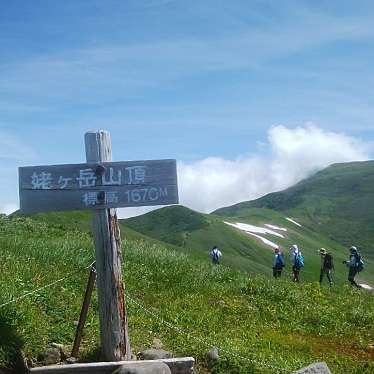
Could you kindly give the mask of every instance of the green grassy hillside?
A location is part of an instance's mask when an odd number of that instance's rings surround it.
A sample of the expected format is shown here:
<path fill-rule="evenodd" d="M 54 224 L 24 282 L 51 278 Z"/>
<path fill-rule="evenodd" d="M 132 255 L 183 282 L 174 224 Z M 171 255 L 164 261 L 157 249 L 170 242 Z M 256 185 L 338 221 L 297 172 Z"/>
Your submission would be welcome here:
<path fill-rule="evenodd" d="M 204 215 L 182 206 L 170 206 L 149 213 L 139 217 L 130 218 L 121 222 L 124 222 L 126 226 L 131 228 L 134 230 L 158 239 L 165 242 L 179 246 L 186 246 L 187 238 L 190 232 L 197 230 L 203 230 L 209 226 L 208 220 Z"/>
<path fill-rule="evenodd" d="M 178 356 L 192 356 L 196 358 L 198 373 L 273 373 L 290 372 L 314 361 L 326 361 L 334 374 L 368 374 L 374 371 L 374 299 L 371 293 L 346 286 L 329 289 L 314 283 L 298 285 L 286 280 L 277 281 L 271 278 L 233 270 L 224 266 L 215 267 L 188 254 L 143 240 L 130 239 L 124 228 L 123 255 L 131 343 L 134 353 L 151 346 L 153 338 L 160 338 L 166 348 Z M 22 217 L 0 217 L 0 337 L 0 368 L 14 366 L 21 350 L 30 359 L 36 362 L 39 354 L 53 341 L 71 347 L 88 274 L 86 267 L 93 259 L 93 247 L 90 235 L 71 226 L 67 227 Z M 98 321 L 96 296 L 93 297 L 83 340 L 81 358 L 94 358 L 98 347 Z M 220 348 L 221 363 L 208 371 L 204 353 L 214 345 Z M 8 302 L 27 293 L 31 294 L 12 302 Z"/>
<path fill-rule="evenodd" d="M 271 267 L 273 255 L 272 248 L 257 238 L 226 224 L 225 221 L 233 223 L 245 223 L 265 227 L 268 223 L 288 230 L 286 231 L 277 231 L 285 237 L 283 238 L 267 233 L 260 236 L 279 245 L 287 252 L 292 244 L 297 243 L 302 250 L 305 258 L 305 267 L 301 273 L 304 280 L 312 281 L 318 279 L 320 264 L 318 249 L 322 247 L 328 248 L 334 256 L 335 262 L 335 281 L 339 284 L 346 281 L 347 271 L 342 262 L 348 256 L 346 248 L 320 233 L 318 226 L 316 231 L 309 227 L 299 227 L 285 219 L 285 215 L 270 209 L 254 208 L 238 211 L 238 215 L 225 218 L 221 216 L 202 214 L 181 206 L 172 206 L 157 210 L 147 214 L 122 221 L 123 228 L 128 227 L 150 237 L 176 245 L 181 251 L 193 253 L 195 257 L 209 263 L 208 253 L 214 244 L 221 248 L 224 255 L 222 260 L 225 265 L 237 269 L 271 276 L 272 272 Z M 363 280 L 374 282 L 374 273 L 371 269 L 371 259 L 367 259 L 366 270 L 360 274 Z M 290 258 L 286 255 L 287 266 L 286 271 L 290 272 Z"/>
<path fill-rule="evenodd" d="M 297 217 L 300 223 L 326 235 L 335 241 L 345 246 L 356 245 L 361 248 L 366 257 L 374 258 L 374 251 L 373 246 L 374 238 L 374 183 L 374 161 L 356 162 L 332 165 L 290 188 L 283 191 L 269 194 L 257 200 L 240 203 L 233 206 L 220 209 L 213 213 L 222 216 L 244 216 L 251 215 L 251 208 L 263 208 L 275 210 L 289 216 Z"/>

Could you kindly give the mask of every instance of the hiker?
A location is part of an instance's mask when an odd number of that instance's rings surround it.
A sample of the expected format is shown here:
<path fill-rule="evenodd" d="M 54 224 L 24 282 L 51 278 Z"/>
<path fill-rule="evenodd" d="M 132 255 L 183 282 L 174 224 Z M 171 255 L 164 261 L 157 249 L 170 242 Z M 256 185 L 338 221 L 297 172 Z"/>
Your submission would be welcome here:
<path fill-rule="evenodd" d="M 296 244 L 293 244 L 290 249 L 291 253 L 292 261 L 293 267 L 292 265 L 293 275 L 293 281 L 299 283 L 300 279 L 300 270 L 304 265 L 304 259 L 301 253 L 301 252 Z"/>
<path fill-rule="evenodd" d="M 362 288 L 361 287 L 360 285 L 356 283 L 354 279 L 357 273 L 363 270 L 363 266 L 364 264 L 361 258 L 361 256 L 359 252 L 355 246 L 351 246 L 349 250 L 350 250 L 350 257 L 348 261 L 343 261 L 343 264 L 346 264 L 349 269 L 348 278 L 349 282 L 354 286 L 358 288 Z"/>
<path fill-rule="evenodd" d="M 284 257 L 279 247 L 276 247 L 274 250 L 273 269 L 273 274 L 274 278 L 280 278 L 281 276 L 282 270 L 285 265 Z"/>
<path fill-rule="evenodd" d="M 333 284 L 332 276 L 333 262 L 333 258 L 331 254 L 327 252 L 328 251 L 324 248 L 320 248 L 319 252 L 321 257 L 321 264 L 320 277 L 319 281 L 322 285 L 322 281 L 325 274 L 326 274 L 329 282 L 330 288 Z"/>
<path fill-rule="evenodd" d="M 217 246 L 214 246 L 211 251 L 210 254 L 210 255 L 212 259 L 212 263 L 216 265 L 220 263 L 220 258 L 222 255 L 221 251 L 219 250 Z"/>

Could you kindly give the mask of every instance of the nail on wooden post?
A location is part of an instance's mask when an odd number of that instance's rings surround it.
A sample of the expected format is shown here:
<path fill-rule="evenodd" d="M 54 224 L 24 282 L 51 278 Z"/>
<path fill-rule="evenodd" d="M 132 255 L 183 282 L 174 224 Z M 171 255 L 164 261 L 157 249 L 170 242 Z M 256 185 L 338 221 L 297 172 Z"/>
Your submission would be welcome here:
<path fill-rule="evenodd" d="M 100 321 L 100 331 L 102 355 L 104 360 L 111 361 L 129 360 L 131 356 L 126 309 L 124 294 L 124 288 L 122 280 L 121 259 L 121 244 L 119 227 L 115 209 L 98 209 L 93 212 L 93 234 L 95 243 L 96 253 L 97 286 Z M 86 157 L 87 163 L 99 163 L 112 161 L 110 133 L 101 130 L 96 132 L 86 132 L 85 137 Z M 96 184 L 101 184 L 99 176 Z"/>

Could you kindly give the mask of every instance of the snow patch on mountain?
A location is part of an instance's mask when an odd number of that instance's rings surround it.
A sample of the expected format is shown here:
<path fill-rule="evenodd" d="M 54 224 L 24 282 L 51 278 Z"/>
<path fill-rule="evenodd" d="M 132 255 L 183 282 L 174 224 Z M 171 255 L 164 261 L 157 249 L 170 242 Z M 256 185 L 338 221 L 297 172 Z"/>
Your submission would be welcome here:
<path fill-rule="evenodd" d="M 267 228 L 241 223 L 232 223 L 224 221 L 226 224 L 234 227 L 239 229 L 240 230 L 250 233 L 261 234 L 269 234 L 282 238 L 285 236 L 273 230 Z"/>
<path fill-rule="evenodd" d="M 285 217 L 285 219 L 300 227 L 301 227 L 303 226 L 294 220 L 288 217 Z"/>
<path fill-rule="evenodd" d="M 264 225 L 272 229 L 286 232 L 288 230 L 285 228 L 280 227 L 270 224 L 266 224 Z"/>
<path fill-rule="evenodd" d="M 259 239 L 265 244 L 271 246 L 273 248 L 278 248 L 279 246 L 275 243 L 257 234 L 251 233 L 253 232 L 245 232 L 249 235 L 251 235 Z"/>
<path fill-rule="evenodd" d="M 359 284 L 362 288 L 370 290 L 373 290 L 373 287 L 369 286 L 371 285 L 363 284 Z"/>

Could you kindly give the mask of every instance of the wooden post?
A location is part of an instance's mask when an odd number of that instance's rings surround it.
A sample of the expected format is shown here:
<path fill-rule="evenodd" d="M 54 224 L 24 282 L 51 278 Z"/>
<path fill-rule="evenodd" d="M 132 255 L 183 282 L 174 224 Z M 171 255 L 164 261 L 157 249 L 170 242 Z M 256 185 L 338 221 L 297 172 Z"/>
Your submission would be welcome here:
<path fill-rule="evenodd" d="M 73 357 L 78 357 L 79 350 L 84 327 L 87 315 L 92 293 L 94 286 L 96 278 L 96 273 L 95 262 L 91 265 L 89 277 L 86 289 L 83 303 L 80 314 L 78 326 L 77 326 L 75 338 L 71 355 Z"/>
<path fill-rule="evenodd" d="M 97 286 L 100 321 L 100 331 L 102 355 L 104 360 L 111 361 L 130 360 L 131 354 L 128 332 L 128 327 L 121 267 L 121 249 L 120 232 L 116 214 L 116 209 L 98 209 L 93 212 L 93 233 L 96 251 Z M 86 132 L 85 137 L 86 159 L 88 163 L 99 163 L 112 161 L 110 133 L 101 130 L 97 132 Z M 97 168 L 99 174 L 102 169 L 104 168 Z"/>

